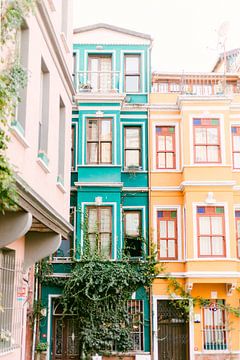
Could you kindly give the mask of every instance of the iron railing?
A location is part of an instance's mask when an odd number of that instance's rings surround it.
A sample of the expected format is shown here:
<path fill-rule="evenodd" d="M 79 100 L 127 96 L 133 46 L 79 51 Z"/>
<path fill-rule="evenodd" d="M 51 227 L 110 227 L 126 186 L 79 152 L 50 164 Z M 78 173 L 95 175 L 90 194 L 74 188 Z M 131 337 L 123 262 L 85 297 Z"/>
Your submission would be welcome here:
<path fill-rule="evenodd" d="M 119 92 L 119 72 L 115 71 L 85 71 L 83 72 L 79 72 L 75 73 L 74 78 L 75 87 L 77 93 L 86 92 L 108 93 L 109 92 Z"/>

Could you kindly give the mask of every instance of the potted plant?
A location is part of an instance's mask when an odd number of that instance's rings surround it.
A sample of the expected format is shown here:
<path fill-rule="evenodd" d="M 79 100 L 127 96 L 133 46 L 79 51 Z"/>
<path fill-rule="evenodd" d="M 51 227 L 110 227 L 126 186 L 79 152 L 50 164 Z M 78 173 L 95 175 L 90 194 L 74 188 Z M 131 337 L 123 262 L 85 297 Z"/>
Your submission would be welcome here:
<path fill-rule="evenodd" d="M 90 92 L 92 90 L 92 86 L 91 86 L 90 82 L 85 83 L 81 83 L 80 81 L 79 86 L 79 92 Z"/>
<path fill-rule="evenodd" d="M 48 348 L 48 343 L 46 342 L 39 342 L 36 346 L 36 360 L 46 360 L 46 357 L 47 353 L 46 352 Z"/>

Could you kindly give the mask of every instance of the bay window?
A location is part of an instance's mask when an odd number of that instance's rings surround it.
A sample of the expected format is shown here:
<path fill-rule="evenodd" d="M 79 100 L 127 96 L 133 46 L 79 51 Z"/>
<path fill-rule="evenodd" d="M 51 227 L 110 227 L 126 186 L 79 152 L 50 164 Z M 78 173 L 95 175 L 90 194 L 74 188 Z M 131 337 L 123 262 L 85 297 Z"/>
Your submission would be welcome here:
<path fill-rule="evenodd" d="M 163 211 L 158 211 L 157 216 L 157 231 L 158 237 L 157 242 L 158 260 L 172 260 L 177 259 L 178 254 L 177 253 L 177 210 L 165 210 Z"/>
<path fill-rule="evenodd" d="M 125 71 L 124 75 L 125 81 L 125 92 L 129 93 L 133 93 L 140 92 L 140 87 L 141 89 L 140 83 L 141 79 L 140 60 L 140 55 L 138 54 L 134 55 L 132 54 L 128 54 L 130 55 L 125 55 Z"/>
<path fill-rule="evenodd" d="M 111 259 L 111 251 L 112 217 L 112 211 L 111 207 L 107 206 L 87 206 L 88 228 L 88 238 L 90 250 L 91 254 L 95 252 L 104 256 Z"/>
<path fill-rule="evenodd" d="M 226 252 L 225 239 L 224 213 L 224 207 L 212 206 L 198 206 L 197 209 L 198 248 L 198 253 L 199 257 L 224 257 Z"/>
<path fill-rule="evenodd" d="M 193 119 L 194 143 L 194 159 L 195 163 L 221 163 L 221 157 L 220 134 L 220 123 L 219 119 Z"/>
<path fill-rule="evenodd" d="M 111 119 L 101 118 L 102 119 L 97 119 L 87 119 L 87 164 L 112 164 L 112 123 Z"/>
<path fill-rule="evenodd" d="M 142 255 L 142 249 L 141 228 L 141 211 L 130 210 L 128 211 L 124 211 L 124 231 L 125 249 L 125 253 L 131 257 L 141 257 Z"/>
<path fill-rule="evenodd" d="M 231 128 L 232 138 L 232 150 L 233 164 L 233 168 L 236 169 L 240 169 L 240 126 L 234 126 Z"/>
<path fill-rule="evenodd" d="M 157 126 L 156 129 L 156 159 L 157 169 L 176 169 L 176 159 L 175 138 L 175 127 L 173 126 Z"/>
<path fill-rule="evenodd" d="M 124 128 L 124 140 L 125 138 L 124 145 L 124 165 L 126 169 L 136 168 L 139 169 L 141 165 L 141 127 L 139 126 L 130 126 Z"/>

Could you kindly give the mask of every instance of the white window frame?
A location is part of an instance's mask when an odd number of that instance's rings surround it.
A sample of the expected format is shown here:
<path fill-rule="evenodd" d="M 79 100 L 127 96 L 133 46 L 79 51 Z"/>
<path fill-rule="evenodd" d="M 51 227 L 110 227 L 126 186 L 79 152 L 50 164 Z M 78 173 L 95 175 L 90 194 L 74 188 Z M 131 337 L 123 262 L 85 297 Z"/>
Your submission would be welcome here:
<path fill-rule="evenodd" d="M 152 155 L 153 153 L 152 171 L 161 173 L 164 172 L 180 172 L 180 137 L 179 135 L 180 125 L 178 122 L 168 121 L 157 121 L 159 122 L 154 122 L 152 125 Z M 160 126 L 169 127 L 175 127 L 175 142 L 176 168 L 174 169 L 158 169 L 157 167 L 156 146 L 156 128 Z"/>
<path fill-rule="evenodd" d="M 225 166 L 226 164 L 226 152 L 225 141 L 224 120 L 224 115 L 222 114 L 218 114 L 211 113 L 207 114 L 193 114 L 189 115 L 189 134 L 190 140 L 189 138 L 190 150 L 190 166 L 197 167 L 218 167 Z M 195 163 L 194 160 L 194 142 L 193 129 L 194 131 L 193 120 L 197 118 L 204 119 L 211 119 L 209 118 L 219 119 L 220 139 L 220 152 L 221 162 L 217 163 Z"/>
<path fill-rule="evenodd" d="M 234 167 L 233 156 L 233 149 L 232 132 L 232 127 L 236 126 L 240 127 L 240 121 L 231 121 L 230 124 L 230 149 L 231 153 L 230 156 L 231 160 L 230 163 L 232 168 L 232 172 L 240 172 L 240 167 L 239 169 L 235 169 Z M 239 117 L 240 119 L 240 116 Z"/>
<path fill-rule="evenodd" d="M 160 260 L 160 262 L 180 262 L 184 260 L 183 255 L 183 251 L 182 246 L 183 248 L 182 239 L 182 225 L 183 209 L 181 205 L 158 205 L 153 207 L 153 222 L 154 226 L 153 227 L 154 231 L 153 235 L 154 243 L 157 248 L 157 236 L 158 238 L 157 229 L 157 212 L 162 210 L 164 211 L 168 210 L 172 211 L 173 210 L 177 211 L 177 239 L 178 245 L 177 243 L 178 254 L 178 258 L 173 260 L 169 259 L 164 260 Z"/>
<path fill-rule="evenodd" d="M 78 159 L 78 123 L 74 121 L 72 121 L 71 126 L 71 130 L 73 126 L 74 128 L 74 137 L 75 142 L 74 155 L 75 155 L 74 162 L 74 167 L 70 169 L 72 170 L 70 171 L 74 172 L 77 171 Z"/>
<path fill-rule="evenodd" d="M 230 259 L 230 242 L 229 223 L 229 219 L 228 204 L 225 202 L 217 202 L 213 204 L 208 204 L 204 202 L 193 202 L 192 205 L 192 210 L 193 216 L 192 220 L 193 226 L 193 259 L 186 259 L 187 261 L 191 260 L 206 261 L 221 261 L 225 260 Z M 218 207 L 218 206 L 224 208 L 224 217 L 223 217 L 225 224 L 225 236 L 226 256 L 224 257 L 216 257 L 212 256 L 210 257 L 198 257 L 198 243 L 197 222 L 197 208 L 198 206 L 203 207 L 211 206 Z M 188 242 L 188 239 L 192 236 L 189 234 L 186 241 Z"/>

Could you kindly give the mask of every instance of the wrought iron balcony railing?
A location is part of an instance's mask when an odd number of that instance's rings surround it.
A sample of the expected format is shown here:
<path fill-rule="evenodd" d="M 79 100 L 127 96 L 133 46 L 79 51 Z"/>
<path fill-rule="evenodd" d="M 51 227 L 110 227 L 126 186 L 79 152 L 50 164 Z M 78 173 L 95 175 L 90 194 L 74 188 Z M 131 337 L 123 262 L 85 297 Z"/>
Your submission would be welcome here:
<path fill-rule="evenodd" d="M 119 92 L 119 71 L 86 71 L 84 72 L 79 72 L 75 73 L 74 78 L 75 87 L 77 93 L 84 92 L 104 93 L 113 92 Z"/>

